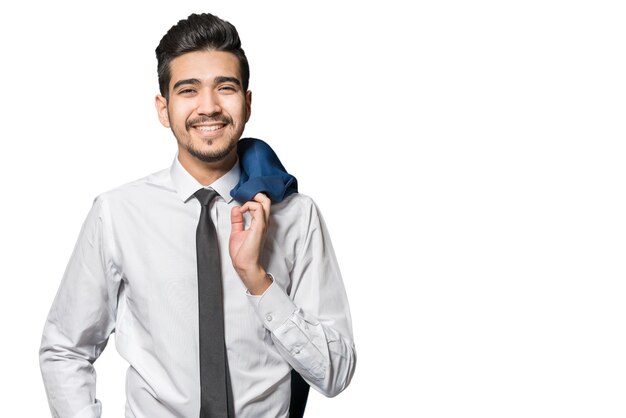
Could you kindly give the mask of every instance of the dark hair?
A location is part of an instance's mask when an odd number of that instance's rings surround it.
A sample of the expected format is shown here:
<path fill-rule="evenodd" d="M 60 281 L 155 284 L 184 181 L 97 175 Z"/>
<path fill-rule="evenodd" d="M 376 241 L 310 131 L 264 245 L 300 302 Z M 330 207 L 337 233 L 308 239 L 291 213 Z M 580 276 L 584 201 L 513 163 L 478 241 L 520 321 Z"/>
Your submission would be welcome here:
<path fill-rule="evenodd" d="M 249 67 L 247 59 L 241 46 L 241 42 L 236 29 L 232 24 L 208 13 L 192 14 L 186 19 L 181 20 L 164 35 L 155 51 L 158 63 L 157 69 L 158 73 L 159 88 L 162 96 L 168 99 L 169 91 L 169 85 L 171 78 L 170 64 L 173 59 L 186 53 L 204 50 L 215 50 L 233 53 L 238 58 L 243 90 L 248 91 L 249 73 Z"/>

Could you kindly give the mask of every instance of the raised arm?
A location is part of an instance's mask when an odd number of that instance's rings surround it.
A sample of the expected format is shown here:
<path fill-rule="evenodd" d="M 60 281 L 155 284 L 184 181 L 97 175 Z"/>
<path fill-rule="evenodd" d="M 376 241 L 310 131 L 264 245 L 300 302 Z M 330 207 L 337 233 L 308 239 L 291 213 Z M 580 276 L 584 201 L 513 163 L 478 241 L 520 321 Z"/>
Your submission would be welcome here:
<path fill-rule="evenodd" d="M 354 373 L 356 358 L 349 305 L 338 265 L 326 227 L 318 210 L 312 201 L 307 200 L 307 205 L 303 205 L 304 211 L 301 215 L 304 220 L 300 233 L 298 250 L 291 275 L 291 289 L 289 295 L 275 282 L 267 286 L 263 281 L 264 273 L 239 273 L 248 289 L 262 289 L 262 297 L 254 299 L 258 314 L 282 356 L 308 383 L 326 396 L 335 396 L 347 387 Z M 248 242 L 250 249 L 259 247 L 252 244 L 254 236 L 262 243 L 259 231 L 266 227 L 254 224 L 269 219 L 269 200 L 259 199 L 254 209 L 250 209 L 252 220 L 250 228 L 244 231 L 242 225 L 232 227 L 239 234 L 249 233 L 245 241 L 242 237 L 240 242 Z M 248 271 L 257 272 L 259 267 L 254 267 L 255 256 L 245 257 L 232 258 L 238 272 L 244 268 L 236 262 L 245 259 L 250 261 Z M 233 223 L 242 221 L 233 209 Z M 231 245 L 231 257 L 235 254 Z"/>

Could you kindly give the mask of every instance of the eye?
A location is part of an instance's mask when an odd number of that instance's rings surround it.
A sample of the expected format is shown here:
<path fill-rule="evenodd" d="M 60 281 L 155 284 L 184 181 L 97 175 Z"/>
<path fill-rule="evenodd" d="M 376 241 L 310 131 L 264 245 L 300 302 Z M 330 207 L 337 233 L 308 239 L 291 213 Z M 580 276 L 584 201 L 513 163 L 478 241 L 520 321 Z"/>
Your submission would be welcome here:
<path fill-rule="evenodd" d="M 218 90 L 221 92 L 227 92 L 225 93 L 236 92 L 237 90 L 237 88 L 235 86 L 231 85 L 221 85 L 223 86 L 219 86 Z"/>
<path fill-rule="evenodd" d="M 195 89 L 191 88 L 186 88 L 181 90 L 180 91 L 179 89 L 178 94 L 183 95 L 190 95 L 195 93 Z"/>

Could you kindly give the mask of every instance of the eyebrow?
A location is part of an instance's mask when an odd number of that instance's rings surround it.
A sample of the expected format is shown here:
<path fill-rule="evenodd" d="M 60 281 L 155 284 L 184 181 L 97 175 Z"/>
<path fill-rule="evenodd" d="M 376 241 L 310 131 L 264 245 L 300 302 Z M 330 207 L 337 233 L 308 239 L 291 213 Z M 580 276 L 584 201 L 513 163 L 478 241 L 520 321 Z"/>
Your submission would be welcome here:
<path fill-rule="evenodd" d="M 230 82 L 236 84 L 241 87 L 241 84 L 238 78 L 233 77 L 225 76 L 218 76 L 214 78 L 214 84 L 220 84 Z M 173 90 L 183 85 L 189 84 L 194 85 L 201 85 L 201 81 L 198 79 L 192 78 L 190 79 L 183 79 L 176 82 L 172 88 Z"/>
<path fill-rule="evenodd" d="M 193 78 L 191 79 L 185 79 L 177 81 L 172 88 L 172 90 L 174 90 L 180 86 L 183 85 L 188 84 L 197 85 L 201 84 L 200 80 Z"/>
<path fill-rule="evenodd" d="M 241 87 L 241 83 L 240 83 L 239 79 L 235 78 L 236 77 L 222 76 L 215 77 L 214 84 L 220 84 L 228 82 L 231 82 Z"/>

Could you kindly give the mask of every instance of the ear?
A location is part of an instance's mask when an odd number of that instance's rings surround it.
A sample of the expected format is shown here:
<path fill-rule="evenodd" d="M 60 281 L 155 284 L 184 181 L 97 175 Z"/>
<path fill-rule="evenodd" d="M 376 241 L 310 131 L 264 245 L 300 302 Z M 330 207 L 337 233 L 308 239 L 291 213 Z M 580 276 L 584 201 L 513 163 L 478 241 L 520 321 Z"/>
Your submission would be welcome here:
<path fill-rule="evenodd" d="M 155 96 L 155 105 L 160 123 L 166 128 L 170 128 L 170 124 L 168 112 L 167 107 L 167 99 L 160 95 Z"/>
<path fill-rule="evenodd" d="M 246 119 L 246 121 L 247 123 L 250 118 L 251 114 L 251 106 L 252 96 L 252 92 L 248 90 L 245 95 L 246 101 L 246 110 L 247 114 Z"/>

